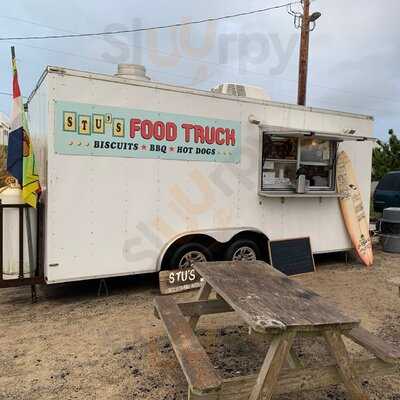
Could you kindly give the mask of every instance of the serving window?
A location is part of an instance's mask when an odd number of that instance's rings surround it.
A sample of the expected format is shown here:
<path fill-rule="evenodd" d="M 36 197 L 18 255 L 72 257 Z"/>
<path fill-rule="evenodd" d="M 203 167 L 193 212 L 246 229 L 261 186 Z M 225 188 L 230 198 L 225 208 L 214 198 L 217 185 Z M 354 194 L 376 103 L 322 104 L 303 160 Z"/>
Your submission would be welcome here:
<path fill-rule="evenodd" d="M 262 138 L 262 160 L 261 191 L 295 191 L 298 177 L 304 174 L 306 191 L 335 191 L 335 163 L 337 147 L 337 141 L 321 138 L 295 137 L 281 136 L 264 132 Z"/>

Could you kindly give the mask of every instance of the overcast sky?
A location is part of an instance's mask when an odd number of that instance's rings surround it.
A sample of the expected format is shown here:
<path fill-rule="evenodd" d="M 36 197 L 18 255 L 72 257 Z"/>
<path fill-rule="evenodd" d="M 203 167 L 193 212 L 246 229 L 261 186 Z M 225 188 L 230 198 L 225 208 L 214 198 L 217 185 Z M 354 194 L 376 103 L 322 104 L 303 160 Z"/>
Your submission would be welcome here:
<path fill-rule="evenodd" d="M 152 80 L 204 89 L 208 89 L 222 82 L 239 82 L 263 87 L 273 100 L 295 103 L 297 98 L 297 81 L 299 34 L 293 24 L 293 18 L 283 9 L 197 26 L 186 29 L 174 29 L 101 38 L 0 42 L 0 111 L 10 112 L 11 98 L 4 93 L 11 92 L 10 46 L 15 44 L 21 85 L 24 96 L 28 96 L 46 65 L 54 65 L 110 74 L 115 73 L 118 62 L 144 63 Z M 311 10 L 323 13 L 311 35 L 308 105 L 375 116 L 375 136 L 385 139 L 390 128 L 400 133 L 400 0 L 383 0 L 372 2 L 361 0 L 314 0 Z M 16 36 L 92 32 L 153 26 L 218 16 L 283 4 L 281 0 L 208 0 L 196 1 L 146 0 L 80 1 L 56 2 L 48 0 L 15 0 L 0 11 L 0 36 Z"/>

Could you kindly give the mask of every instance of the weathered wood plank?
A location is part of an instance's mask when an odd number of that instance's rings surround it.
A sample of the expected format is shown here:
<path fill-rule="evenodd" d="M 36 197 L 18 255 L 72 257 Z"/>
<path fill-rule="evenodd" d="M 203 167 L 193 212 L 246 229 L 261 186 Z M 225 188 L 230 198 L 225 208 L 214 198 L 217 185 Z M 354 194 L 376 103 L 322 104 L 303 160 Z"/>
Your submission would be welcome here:
<path fill-rule="evenodd" d="M 231 312 L 235 312 L 225 301 L 221 300 L 202 300 L 200 301 L 194 301 L 190 302 L 178 303 L 177 304 L 181 311 L 184 316 L 198 316 L 215 314 L 222 313 Z"/>
<path fill-rule="evenodd" d="M 189 290 L 200 288 L 202 284 L 200 275 L 192 268 L 184 268 L 186 269 L 166 270 L 160 271 L 159 278 L 160 294 L 170 294 L 177 293 Z"/>
<path fill-rule="evenodd" d="M 323 336 L 323 332 L 326 330 L 330 330 L 333 328 L 326 328 L 322 327 L 318 329 L 313 329 L 307 330 L 305 329 L 298 332 L 298 336 L 300 336 L 303 338 L 314 338 Z M 253 330 L 253 329 L 249 329 L 250 335 L 257 335 L 261 336 L 265 338 L 272 337 L 276 334 L 272 331 L 269 330 L 265 332 L 259 332 Z"/>
<path fill-rule="evenodd" d="M 216 373 L 205 351 L 194 334 L 191 328 L 172 297 L 157 297 L 155 300 L 155 306 L 162 321 L 179 362 L 188 382 L 191 391 L 198 394 L 206 393 L 220 389 L 222 381 Z"/>
<path fill-rule="evenodd" d="M 296 333 L 294 330 L 289 332 L 285 332 L 274 337 L 255 383 L 250 395 L 249 400 L 259 400 L 259 398 L 263 398 L 263 400 L 271 400 L 275 388 L 279 378 L 280 373 L 284 363 L 287 359 L 290 350 Z"/>
<path fill-rule="evenodd" d="M 208 282 L 204 281 L 197 295 L 197 299 L 198 301 L 203 300 L 207 300 L 209 297 L 212 291 L 212 287 L 211 286 Z M 200 315 L 195 315 L 191 317 L 190 316 L 189 322 L 190 326 L 194 331 L 200 318 Z"/>
<path fill-rule="evenodd" d="M 344 333 L 345 335 L 356 343 L 363 347 L 370 352 L 380 359 L 386 362 L 391 363 L 395 363 L 400 361 L 400 349 L 384 341 L 378 337 L 369 332 L 365 328 L 358 327 Z"/>
<path fill-rule="evenodd" d="M 270 330 L 276 331 L 288 329 L 305 330 L 317 330 L 328 327 L 340 327 L 341 330 L 350 329 L 357 326 L 359 321 L 342 313 L 335 307 L 315 293 L 304 288 L 299 284 L 265 263 L 257 261 L 255 262 L 214 262 L 198 263 L 194 265 L 195 269 L 232 308 L 239 313 L 246 323 L 256 331 L 263 332 Z"/>
<path fill-rule="evenodd" d="M 221 300 L 203 300 L 199 301 L 194 301 L 178 303 L 177 304 L 183 315 L 187 317 L 209 315 L 221 313 L 234 312 L 234 311 L 225 301 Z M 154 314 L 157 319 L 161 319 L 160 318 L 156 309 L 154 309 Z"/>
<path fill-rule="evenodd" d="M 352 400 L 367 400 L 368 398 L 362 389 L 355 371 L 352 364 L 345 346 L 341 337 L 341 333 L 338 331 L 328 331 L 324 333 L 325 340 L 328 344 L 328 348 L 335 359 L 337 363 L 337 367 L 339 374 L 342 379 L 346 389 Z"/>
<path fill-rule="evenodd" d="M 291 369 L 282 370 L 275 390 L 273 395 L 281 395 L 296 392 L 314 390 L 324 388 L 328 386 L 342 383 L 342 380 L 335 365 L 311 368 Z M 257 375 L 243 377 L 237 377 L 224 380 L 219 395 L 218 400 L 248 400 L 257 378 Z M 399 368 L 395 365 L 385 363 L 375 358 L 370 359 L 353 363 L 359 380 L 363 378 L 373 378 L 395 374 L 399 374 Z M 198 400 L 203 400 L 200 396 Z"/>

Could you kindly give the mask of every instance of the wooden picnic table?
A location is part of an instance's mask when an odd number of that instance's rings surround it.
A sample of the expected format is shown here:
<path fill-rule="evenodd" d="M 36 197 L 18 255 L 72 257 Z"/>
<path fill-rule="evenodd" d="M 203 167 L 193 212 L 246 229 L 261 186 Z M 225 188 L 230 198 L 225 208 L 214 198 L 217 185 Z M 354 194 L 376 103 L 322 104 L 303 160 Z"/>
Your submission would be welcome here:
<path fill-rule="evenodd" d="M 265 263 L 257 261 L 253 262 L 211 262 L 194 264 L 194 267 L 204 280 L 196 301 L 176 304 L 172 297 L 158 297 L 155 301 L 156 312 L 163 322 L 177 357 L 189 384 L 189 400 L 248 400 L 271 399 L 271 395 L 318 388 L 332 384 L 343 383 L 351 399 L 357 400 L 368 399 L 360 384 L 360 377 L 364 375 L 372 377 L 396 373 L 400 351 L 360 327 L 360 321 L 344 314 L 329 302 Z M 258 375 L 226 379 L 222 379 L 215 370 L 194 332 L 200 316 L 225 312 L 236 312 L 254 333 L 272 336 L 272 340 Z M 335 363 L 329 366 L 304 368 L 292 348 L 293 341 L 296 336 L 310 336 L 323 336 Z M 376 356 L 365 361 L 351 362 L 341 335 L 346 336 L 365 348 Z M 217 295 L 217 300 L 208 299 L 213 289 Z"/>

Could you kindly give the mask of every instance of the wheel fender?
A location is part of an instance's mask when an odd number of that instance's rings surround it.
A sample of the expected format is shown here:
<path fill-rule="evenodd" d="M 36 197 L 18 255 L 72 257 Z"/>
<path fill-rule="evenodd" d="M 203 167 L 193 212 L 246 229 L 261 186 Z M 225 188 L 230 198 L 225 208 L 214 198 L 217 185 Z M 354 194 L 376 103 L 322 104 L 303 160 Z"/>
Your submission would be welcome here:
<path fill-rule="evenodd" d="M 241 232 L 248 231 L 258 233 L 265 235 L 265 233 L 258 229 L 253 227 L 235 227 L 231 228 L 213 229 L 207 230 L 203 230 L 187 231 L 179 234 L 173 237 L 163 246 L 157 259 L 156 270 L 158 273 L 161 269 L 161 265 L 164 257 L 170 246 L 174 244 L 178 240 L 186 236 L 199 234 L 208 236 L 216 241 L 220 243 L 225 243 L 232 239 L 236 235 Z"/>

